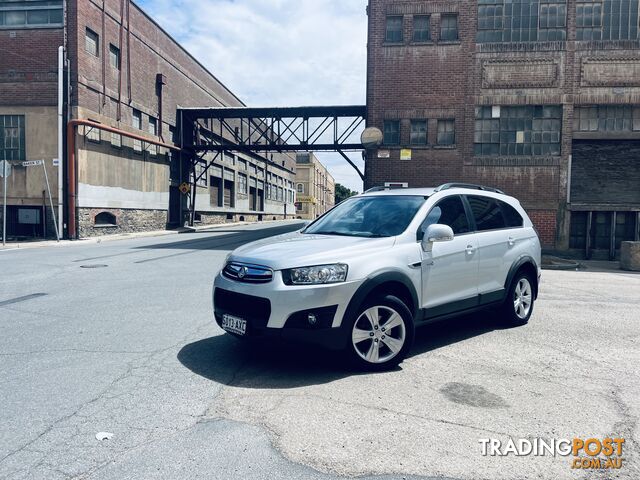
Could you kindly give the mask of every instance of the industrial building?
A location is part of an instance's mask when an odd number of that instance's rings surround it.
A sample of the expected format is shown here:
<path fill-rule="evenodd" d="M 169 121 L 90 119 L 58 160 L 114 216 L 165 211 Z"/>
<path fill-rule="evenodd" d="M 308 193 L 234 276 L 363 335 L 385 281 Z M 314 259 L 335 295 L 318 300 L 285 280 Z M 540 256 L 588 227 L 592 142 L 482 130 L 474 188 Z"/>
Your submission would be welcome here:
<path fill-rule="evenodd" d="M 320 161 L 314 153 L 310 152 L 298 153 L 296 159 L 297 164 L 296 173 L 296 217 L 299 218 L 312 220 L 322 215 L 333 207 L 335 203 L 335 180 L 324 165 Z"/>
<path fill-rule="evenodd" d="M 368 9 L 369 25 L 367 94 L 368 126 L 380 128 L 384 134 L 384 146 L 367 152 L 366 188 L 394 182 L 411 186 L 433 186 L 452 181 L 475 183 L 497 187 L 519 198 L 533 220 L 546 249 L 595 258 L 616 257 L 621 241 L 640 239 L 640 53 L 638 0 L 456 0 L 421 1 L 370 0 Z"/>
<path fill-rule="evenodd" d="M 147 230 L 157 230 L 195 220 L 204 224 L 243 220 L 281 219 L 294 212 L 296 154 L 271 154 L 227 153 L 193 162 L 181 152 L 180 110 L 192 107 L 245 107 L 242 101 L 130 0 L 54 0 L 49 2 L 0 0 L 0 160 L 10 160 L 13 172 L 8 179 L 7 233 L 10 237 L 53 236 L 53 216 L 61 219 L 63 235 L 71 238 Z M 55 213 L 43 207 L 45 201 L 43 169 L 22 166 L 28 160 L 44 160 L 50 181 Z"/>

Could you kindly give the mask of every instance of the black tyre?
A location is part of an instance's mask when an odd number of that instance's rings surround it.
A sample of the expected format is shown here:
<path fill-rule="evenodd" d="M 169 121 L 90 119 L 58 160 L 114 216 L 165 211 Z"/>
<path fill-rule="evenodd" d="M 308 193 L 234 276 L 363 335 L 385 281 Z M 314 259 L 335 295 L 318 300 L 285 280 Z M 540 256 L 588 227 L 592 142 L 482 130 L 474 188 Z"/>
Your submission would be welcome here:
<path fill-rule="evenodd" d="M 519 326 L 527 324 L 533 312 L 535 300 L 534 281 L 530 274 L 525 271 L 519 271 L 514 277 L 509 287 L 506 298 L 501 310 L 501 318 L 506 325 L 513 326 Z"/>
<path fill-rule="evenodd" d="M 415 329 L 412 314 L 404 303 L 396 297 L 391 295 L 384 295 L 371 297 L 359 308 L 354 318 L 350 320 L 348 331 L 348 340 L 346 349 L 348 357 L 357 368 L 366 370 L 375 371 L 387 370 L 396 366 L 404 360 L 413 343 Z"/>

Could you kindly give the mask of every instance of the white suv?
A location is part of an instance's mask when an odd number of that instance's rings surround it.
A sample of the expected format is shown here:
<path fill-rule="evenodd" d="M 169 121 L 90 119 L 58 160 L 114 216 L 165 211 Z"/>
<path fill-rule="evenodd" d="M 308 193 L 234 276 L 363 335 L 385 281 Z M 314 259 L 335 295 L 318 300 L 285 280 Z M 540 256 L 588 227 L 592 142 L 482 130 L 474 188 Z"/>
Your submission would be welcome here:
<path fill-rule="evenodd" d="M 358 365 L 372 369 L 383 369 L 400 363 L 411 347 L 416 326 L 489 307 L 499 307 L 502 318 L 512 325 L 526 324 L 532 313 L 540 279 L 541 247 L 532 223 L 518 201 L 495 189 L 467 184 L 447 184 L 434 189 L 374 189 L 346 200 L 302 230 L 248 244 L 230 254 L 223 269 L 214 279 L 213 300 L 216 321 L 225 330 L 239 337 L 279 337 L 310 342 L 345 351 Z"/>

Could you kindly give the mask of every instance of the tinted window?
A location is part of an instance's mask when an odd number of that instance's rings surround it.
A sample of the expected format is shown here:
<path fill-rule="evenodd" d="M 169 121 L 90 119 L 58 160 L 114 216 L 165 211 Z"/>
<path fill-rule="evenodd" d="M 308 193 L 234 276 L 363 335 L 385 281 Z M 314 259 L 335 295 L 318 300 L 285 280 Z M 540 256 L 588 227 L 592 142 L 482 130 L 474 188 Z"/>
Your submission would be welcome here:
<path fill-rule="evenodd" d="M 420 196 L 394 196 L 376 196 L 354 197 L 339 205 L 305 229 L 303 233 L 371 237 L 385 237 L 398 235 L 405 231 L 419 209 L 425 203 L 425 198 Z"/>
<path fill-rule="evenodd" d="M 505 228 L 505 223 L 502 212 L 497 200 L 489 197 L 475 196 L 467 196 L 475 219 L 477 231 L 482 231 Z"/>
<path fill-rule="evenodd" d="M 518 227 L 522 227 L 524 222 L 522 217 L 517 211 L 517 210 L 510 205 L 504 202 L 498 202 L 501 206 L 505 221 L 507 227 L 511 228 Z"/>
<path fill-rule="evenodd" d="M 419 230 L 418 239 L 421 240 L 426 230 L 430 225 L 437 224 L 442 224 L 450 226 L 456 235 L 469 232 L 470 227 L 461 197 L 457 196 L 452 196 L 441 201 L 435 206 L 431 210 Z"/>

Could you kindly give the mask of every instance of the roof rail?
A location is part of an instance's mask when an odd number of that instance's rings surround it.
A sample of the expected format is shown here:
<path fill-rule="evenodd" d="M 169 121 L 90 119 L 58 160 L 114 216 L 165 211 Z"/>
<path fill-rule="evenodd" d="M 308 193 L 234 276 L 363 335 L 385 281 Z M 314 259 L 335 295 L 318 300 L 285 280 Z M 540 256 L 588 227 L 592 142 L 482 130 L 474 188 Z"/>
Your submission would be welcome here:
<path fill-rule="evenodd" d="M 384 186 L 379 186 L 373 187 L 365 191 L 364 193 L 368 193 L 380 191 L 383 191 L 408 188 L 403 185 L 403 186 L 390 185 L 386 185 Z"/>
<path fill-rule="evenodd" d="M 464 183 L 449 183 L 438 186 L 434 191 L 438 192 L 454 188 L 458 188 L 471 189 L 491 192 L 500 194 L 504 194 L 504 192 L 498 189 L 490 187 L 480 185 Z"/>

